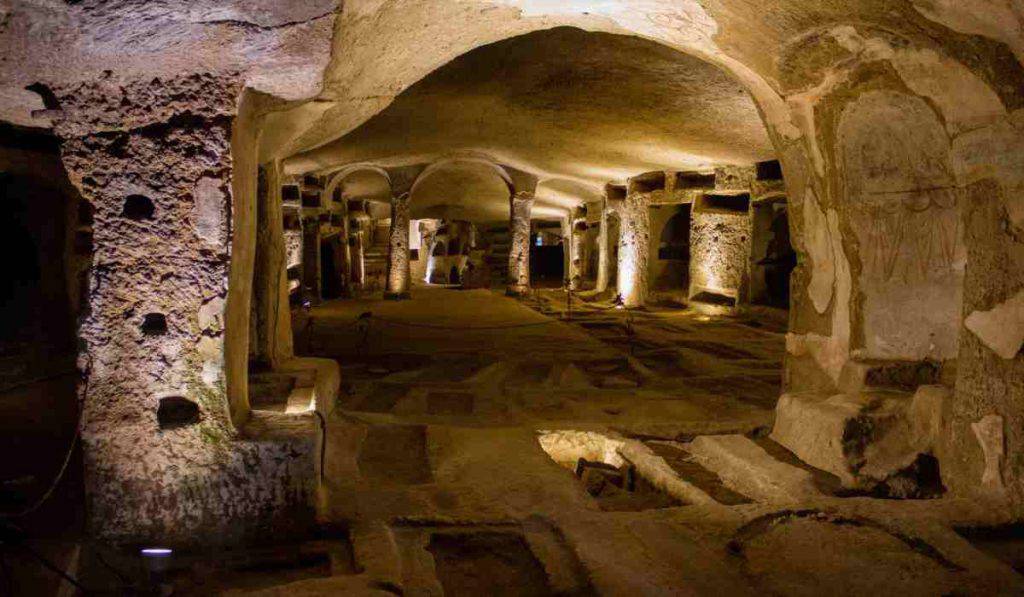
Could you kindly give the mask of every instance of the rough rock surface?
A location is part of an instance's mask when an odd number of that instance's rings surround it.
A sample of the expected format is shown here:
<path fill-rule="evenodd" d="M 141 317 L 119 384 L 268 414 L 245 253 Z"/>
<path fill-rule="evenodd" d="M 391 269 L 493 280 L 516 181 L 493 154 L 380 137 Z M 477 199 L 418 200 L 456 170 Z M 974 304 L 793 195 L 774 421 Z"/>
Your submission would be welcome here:
<path fill-rule="evenodd" d="M 620 230 L 618 246 L 617 291 L 624 307 L 631 308 L 644 306 L 647 298 L 649 273 L 648 261 L 650 256 L 648 251 L 650 231 L 649 196 L 643 192 L 630 191 L 623 200 L 614 202 L 613 207 L 619 215 Z"/>
<path fill-rule="evenodd" d="M 737 303 L 745 296 L 749 284 L 752 229 L 751 220 L 746 212 L 734 213 L 701 206 L 700 201 L 692 213 L 690 239 L 691 250 L 690 267 L 690 298 L 703 292 L 709 292 L 730 297 Z"/>
<path fill-rule="evenodd" d="M 530 222 L 531 210 L 534 199 L 534 194 L 525 192 L 517 192 L 510 198 L 510 218 L 511 244 L 509 256 L 508 289 L 508 294 L 521 295 L 528 291 L 530 282 L 530 264 L 529 260 L 531 233 Z"/>
<path fill-rule="evenodd" d="M 313 422 L 308 419 L 286 440 L 243 439 L 229 418 L 224 369 L 224 344 L 230 332 L 225 327 L 224 301 L 228 281 L 232 113 L 238 86 L 233 79 L 196 76 L 123 87 L 116 94 L 104 81 L 58 90 L 59 101 L 70 108 L 56 129 L 64 140 L 63 155 L 71 179 L 94 209 L 95 254 L 89 296 L 90 310 L 79 332 L 85 344 L 82 363 L 85 370 L 83 439 L 90 526 L 99 537 L 115 540 L 157 540 L 168 543 L 224 542 L 270 533 L 295 531 L 309 521 L 313 476 Z M 197 415 L 182 422 L 161 421 L 157 415 L 164 400 L 193 405 Z M 163 334 L 144 334 L 140 328 L 144 314 L 163 313 L 168 326 Z"/>
<path fill-rule="evenodd" d="M 951 397 L 948 389 L 941 386 L 923 386 L 913 396 L 891 392 L 885 393 L 840 394 L 832 396 L 811 393 L 782 395 L 776 411 L 776 420 L 771 437 L 809 464 L 837 475 L 847 488 L 870 490 L 914 464 L 921 454 L 931 454 L 940 438 L 943 411 Z"/>

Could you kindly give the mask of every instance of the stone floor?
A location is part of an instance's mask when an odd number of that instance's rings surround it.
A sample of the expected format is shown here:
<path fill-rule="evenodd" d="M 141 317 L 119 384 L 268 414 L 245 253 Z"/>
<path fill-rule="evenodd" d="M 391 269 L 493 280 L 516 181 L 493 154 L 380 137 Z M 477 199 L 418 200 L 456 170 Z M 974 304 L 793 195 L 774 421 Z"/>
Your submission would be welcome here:
<path fill-rule="evenodd" d="M 296 324 L 298 351 L 337 359 L 342 367 L 342 408 L 369 420 L 484 425 L 593 425 L 626 433 L 671 439 L 699 433 L 746 432 L 769 424 L 780 388 L 784 329 L 748 321 L 714 320 L 688 312 L 626 312 L 578 303 L 569 317 L 556 311 L 564 306 L 564 294 L 547 291 L 520 302 L 486 290 L 459 290 L 421 289 L 412 301 L 396 302 L 372 300 L 336 301 L 311 310 L 309 318 Z"/>
<path fill-rule="evenodd" d="M 767 311 L 749 318 L 712 318 L 684 310 L 656 309 L 625 313 L 605 303 L 576 301 L 569 312 L 564 294 L 545 290 L 518 301 L 484 290 L 418 289 L 411 301 L 352 300 L 326 303 L 297 318 L 296 348 L 303 354 L 337 359 L 343 368 L 341 406 L 328 425 L 322 517 L 328 527 L 345 529 L 333 541 L 352 557 L 332 558 L 333 566 L 310 567 L 308 578 L 264 588 L 262 594 L 288 594 L 526 595 L 835 594 L 1019 594 L 1024 588 L 1012 540 L 986 544 L 962 529 L 984 528 L 1004 521 L 1002 510 L 948 499 L 909 501 L 880 500 L 843 494 L 835 477 L 806 465 L 766 437 L 778 391 L 784 340 L 784 314 Z"/>

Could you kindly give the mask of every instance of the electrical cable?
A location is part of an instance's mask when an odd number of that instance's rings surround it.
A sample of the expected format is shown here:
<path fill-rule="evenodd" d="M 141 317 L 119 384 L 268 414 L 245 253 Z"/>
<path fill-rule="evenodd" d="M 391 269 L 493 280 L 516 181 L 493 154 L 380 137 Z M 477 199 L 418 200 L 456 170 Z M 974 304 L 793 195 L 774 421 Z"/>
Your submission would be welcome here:
<path fill-rule="evenodd" d="M 65 580 L 80 590 L 84 594 L 91 593 L 76 579 L 62 570 L 43 556 L 37 552 L 25 543 L 18 545 L 26 552 L 31 555 L 44 567 Z"/>
<path fill-rule="evenodd" d="M 4 523 L 0 528 L 0 547 L 9 546 L 20 549 L 40 563 L 42 567 L 65 580 L 85 594 L 91 593 L 76 578 L 70 575 L 34 549 L 27 543 L 24 531 L 12 523 Z M 4 574 L 9 591 L 13 596 L 13 576 L 6 564 L 6 559 L 0 550 L 0 569 Z"/>
<path fill-rule="evenodd" d="M 82 391 L 78 406 L 78 414 L 75 426 L 75 431 L 60 468 L 46 491 L 30 506 L 18 512 L 0 512 L 0 518 L 21 518 L 38 510 L 54 493 L 67 470 L 81 434 L 81 426 L 84 413 L 84 397 L 88 394 L 89 377 L 88 373 L 91 369 L 91 357 L 87 357 L 88 361 L 86 367 Z"/>
<path fill-rule="evenodd" d="M 78 368 L 61 371 L 53 374 L 36 378 L 25 380 L 0 388 L 0 394 L 5 394 L 17 389 L 27 386 L 68 376 L 74 375 L 79 373 Z"/>

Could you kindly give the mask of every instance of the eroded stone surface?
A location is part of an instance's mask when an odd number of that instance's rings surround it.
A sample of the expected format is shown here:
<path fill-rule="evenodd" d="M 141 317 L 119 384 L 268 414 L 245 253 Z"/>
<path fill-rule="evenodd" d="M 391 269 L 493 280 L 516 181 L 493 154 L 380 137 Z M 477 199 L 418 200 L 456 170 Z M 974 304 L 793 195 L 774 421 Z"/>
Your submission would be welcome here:
<path fill-rule="evenodd" d="M 228 245 L 221 220 L 216 228 L 202 224 L 195 234 L 180 224 L 198 212 L 203 218 L 229 210 L 226 188 L 231 175 L 231 110 L 238 87 L 233 79 L 188 78 L 131 86 L 112 94 L 103 81 L 59 91 L 64 103 L 79 106 L 57 127 L 64 140 L 64 160 L 73 181 L 93 207 L 95 250 L 89 314 L 80 331 L 85 344 L 88 381 L 83 432 L 91 529 L 102 537 L 114 540 L 159 539 L 166 542 L 231 541 L 272 531 L 295 532 L 309 521 L 313 478 L 312 433 L 285 440 L 241 439 L 229 416 L 222 360 L 227 336 L 222 317 L 228 274 Z M 161 398 L 172 394 L 197 405 L 197 412 L 168 426 L 157 421 Z M 175 324 L 160 336 L 142 336 L 132 313 L 160 311 Z M 136 193 L 150 199 L 155 207 L 152 219 L 134 220 L 122 216 L 125 197 Z M 192 99 L 174 99 L 174 88 Z M 203 97 L 187 95 L 202 85 Z"/>

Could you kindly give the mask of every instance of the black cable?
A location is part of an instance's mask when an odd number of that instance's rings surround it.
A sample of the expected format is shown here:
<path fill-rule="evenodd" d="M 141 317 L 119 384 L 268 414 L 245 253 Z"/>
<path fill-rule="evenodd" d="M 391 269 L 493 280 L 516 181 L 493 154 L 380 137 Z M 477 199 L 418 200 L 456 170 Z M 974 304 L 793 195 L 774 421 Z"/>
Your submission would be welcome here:
<path fill-rule="evenodd" d="M 103 555 L 101 550 L 94 548 L 94 553 L 101 564 L 114 574 L 122 585 L 128 587 L 134 586 L 133 582 L 129 582 L 121 572 L 107 561 Z"/>
<path fill-rule="evenodd" d="M 62 570 L 25 543 L 22 543 L 18 545 L 25 551 L 31 555 L 41 563 L 46 568 L 55 574 L 59 576 L 80 590 L 84 594 L 91 593 L 79 581 Z"/>
<path fill-rule="evenodd" d="M 76 578 L 72 577 L 30 546 L 26 539 L 24 530 L 11 523 L 4 523 L 0 528 L 0 547 L 8 547 L 22 550 L 35 559 L 47 570 L 62 578 L 86 594 L 90 593 Z M 2 557 L 4 552 L 0 551 L 0 566 L 8 580 L 9 588 L 13 582 L 13 577 L 6 565 L 6 559 Z M 13 595 L 13 587 L 10 591 Z"/>
<path fill-rule="evenodd" d="M 87 356 L 87 364 L 84 373 L 84 379 L 82 391 L 78 406 L 78 414 L 75 426 L 75 431 L 61 466 L 48 488 L 34 504 L 18 512 L 11 513 L 7 512 L 0 512 L 0 518 L 20 518 L 28 515 L 38 510 L 55 491 L 66 472 L 81 434 L 81 428 L 84 415 L 84 399 L 88 392 L 89 384 L 89 373 L 91 369 L 91 357 Z"/>
<path fill-rule="evenodd" d="M 5 394 L 22 387 L 56 379 L 80 373 L 76 367 L 76 369 L 66 370 L 46 376 L 25 380 L 0 388 L 0 394 Z"/>

